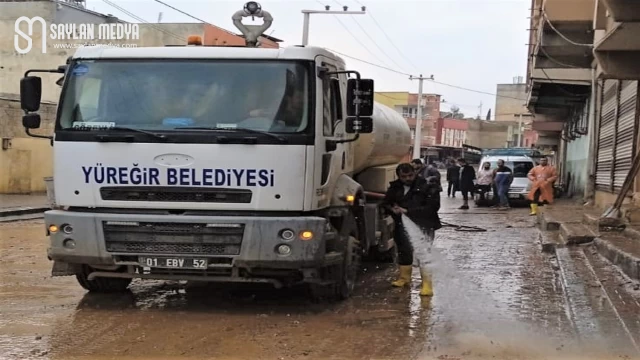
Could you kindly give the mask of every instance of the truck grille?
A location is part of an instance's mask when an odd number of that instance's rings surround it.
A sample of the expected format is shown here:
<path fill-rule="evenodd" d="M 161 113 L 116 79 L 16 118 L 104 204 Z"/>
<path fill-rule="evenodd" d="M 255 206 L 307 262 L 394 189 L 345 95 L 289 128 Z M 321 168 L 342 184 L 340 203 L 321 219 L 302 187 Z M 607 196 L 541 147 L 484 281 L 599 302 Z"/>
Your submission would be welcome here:
<path fill-rule="evenodd" d="M 116 221 L 103 221 L 103 226 L 106 248 L 108 252 L 125 253 L 184 254 L 217 255 L 239 255 L 244 231 L 244 224 L 220 224 L 186 223 L 140 222 Z"/>
<path fill-rule="evenodd" d="M 194 202 L 217 203 L 250 203 L 252 198 L 252 191 L 245 189 L 204 188 L 157 187 L 102 187 L 100 190 L 102 200 L 109 201 L 141 201 L 164 202 Z"/>

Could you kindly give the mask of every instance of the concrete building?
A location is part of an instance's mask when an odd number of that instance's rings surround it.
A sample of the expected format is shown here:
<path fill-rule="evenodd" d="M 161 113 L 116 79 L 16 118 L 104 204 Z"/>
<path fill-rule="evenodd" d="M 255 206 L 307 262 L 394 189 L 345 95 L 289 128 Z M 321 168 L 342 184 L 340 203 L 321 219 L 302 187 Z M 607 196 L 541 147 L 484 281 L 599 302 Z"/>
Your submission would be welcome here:
<path fill-rule="evenodd" d="M 471 119 L 467 119 L 468 124 L 466 136 L 466 144 L 469 145 L 480 148 L 495 148 L 508 147 L 509 145 L 510 129 L 518 125 L 517 123 L 504 121 L 499 122 L 495 121 L 491 121 Z"/>
<path fill-rule="evenodd" d="M 527 92 L 527 87 L 522 77 L 514 77 L 513 84 L 498 84 L 496 92 L 495 117 L 495 121 L 514 123 L 516 124 L 508 130 L 508 146 L 519 147 L 530 147 L 532 137 L 537 138 L 537 134 L 532 134 L 531 123 L 532 114 L 526 106 Z"/>
<path fill-rule="evenodd" d="M 99 44 L 111 43 L 129 47 L 176 45 L 184 45 L 189 35 L 201 35 L 204 45 L 241 45 L 245 43 L 242 37 L 219 27 L 201 23 L 185 24 L 166 23 L 158 24 L 137 24 L 139 30 L 137 38 L 104 41 L 98 40 L 52 40 L 47 37 L 46 52 L 42 51 L 43 28 L 40 23 L 34 22 L 31 29 L 32 49 L 28 53 L 22 54 L 18 52 L 14 43 L 15 26 L 17 19 L 23 16 L 31 18 L 38 16 L 45 20 L 47 27 L 53 24 L 94 24 L 98 29 L 101 24 L 126 24 L 115 17 L 91 11 L 67 2 L 46 0 L 24 1 L 0 1 L 0 34 L 12 34 L 0 37 L 0 140 L 3 144 L 0 153 L 0 193 L 18 193 L 41 192 L 46 189 L 42 177 L 51 176 L 51 158 L 52 150 L 48 140 L 29 137 L 25 134 L 21 124 L 22 112 L 19 105 L 19 86 L 21 78 L 27 69 L 54 69 L 66 62 L 80 44 L 93 42 Z M 55 118 L 55 108 L 60 95 L 60 87 L 54 83 L 62 76 L 58 75 L 40 74 L 43 83 L 42 127 L 37 133 L 44 135 L 52 135 Z M 263 47 L 278 47 L 281 40 L 270 37 L 262 37 L 261 42 Z M 18 37 L 18 47 L 24 49 L 29 45 L 26 39 Z M 28 22 L 22 22 L 19 27 L 26 34 L 30 34 Z"/>
<path fill-rule="evenodd" d="M 436 145 L 455 147 L 462 147 L 463 144 L 466 144 L 467 137 L 467 133 L 469 125 L 468 120 L 464 119 L 440 118 L 437 121 L 436 141 Z"/>
<path fill-rule="evenodd" d="M 376 101 L 388 106 L 395 110 L 405 118 L 411 130 L 413 142 L 415 138 L 415 131 L 417 119 L 418 99 L 418 94 L 406 92 L 376 92 L 374 96 Z M 422 109 L 422 114 L 421 141 L 422 147 L 431 146 L 436 144 L 437 127 L 437 121 L 439 117 L 440 111 L 441 96 L 437 94 L 423 94 L 421 103 Z"/>
<path fill-rule="evenodd" d="M 638 151 L 638 81 L 640 77 L 640 2 L 622 0 L 532 0 L 527 79 L 528 95 L 528 107 L 535 115 L 532 128 L 538 131 L 540 136 L 538 143 L 558 142 L 559 164 L 563 182 L 570 195 L 592 201 L 603 209 L 614 202 L 624 185 Z M 640 177 L 631 177 L 631 189 L 624 199 L 627 206 L 637 207 L 640 197 Z"/>
<path fill-rule="evenodd" d="M 531 114 L 529 110 L 526 106 L 527 94 L 526 84 L 522 81 L 522 77 L 515 77 L 513 84 L 498 84 L 496 92 L 495 121 L 512 121 L 517 120 L 518 116 L 521 114 L 526 117 L 531 117 Z"/>

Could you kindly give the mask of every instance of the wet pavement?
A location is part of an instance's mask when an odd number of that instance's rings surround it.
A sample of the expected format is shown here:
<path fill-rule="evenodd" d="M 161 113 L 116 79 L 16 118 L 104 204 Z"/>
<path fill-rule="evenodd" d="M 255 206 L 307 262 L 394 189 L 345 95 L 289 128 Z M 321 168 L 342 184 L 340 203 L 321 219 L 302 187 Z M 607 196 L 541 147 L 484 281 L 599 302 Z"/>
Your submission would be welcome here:
<path fill-rule="evenodd" d="M 478 226 L 486 232 L 466 232 L 447 227 L 437 232 L 433 264 L 435 288 L 434 298 L 421 298 L 418 294 L 419 276 L 416 268 L 412 290 L 393 289 L 388 285 L 395 273 L 394 266 L 367 264 L 353 299 L 338 304 L 312 303 L 301 289 L 275 290 L 269 287 L 214 285 L 203 286 L 161 281 L 133 282 L 130 292 L 120 295 L 89 295 L 70 277 L 49 277 L 51 264 L 46 258 L 46 241 L 42 220 L 0 224 L 0 359 L 159 359 L 180 358 L 203 359 L 506 359 L 640 359 L 640 290 L 588 247 L 561 249 L 556 256 L 541 252 L 538 231 L 526 208 L 516 208 L 506 211 L 484 209 L 458 210 L 461 200 L 444 198 L 441 216 L 447 223 Z"/>
<path fill-rule="evenodd" d="M 20 195 L 0 194 L 0 210 L 4 209 L 26 207 L 40 207 L 49 206 L 46 194 Z"/>

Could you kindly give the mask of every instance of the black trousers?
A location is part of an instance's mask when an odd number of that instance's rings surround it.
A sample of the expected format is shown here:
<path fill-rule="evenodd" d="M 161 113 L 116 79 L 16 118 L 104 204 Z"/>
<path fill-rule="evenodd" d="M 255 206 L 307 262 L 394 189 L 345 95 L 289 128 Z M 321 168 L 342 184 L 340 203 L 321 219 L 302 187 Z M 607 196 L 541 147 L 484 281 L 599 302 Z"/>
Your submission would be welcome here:
<path fill-rule="evenodd" d="M 455 196 L 455 194 L 458 190 L 459 192 L 459 185 L 457 181 L 449 181 L 448 184 L 448 188 L 447 192 L 448 196 L 452 195 Z"/>
<path fill-rule="evenodd" d="M 492 185 L 477 185 L 476 188 L 477 193 L 480 195 L 480 199 L 483 200 L 485 200 L 485 194 L 490 191 L 492 190 Z"/>

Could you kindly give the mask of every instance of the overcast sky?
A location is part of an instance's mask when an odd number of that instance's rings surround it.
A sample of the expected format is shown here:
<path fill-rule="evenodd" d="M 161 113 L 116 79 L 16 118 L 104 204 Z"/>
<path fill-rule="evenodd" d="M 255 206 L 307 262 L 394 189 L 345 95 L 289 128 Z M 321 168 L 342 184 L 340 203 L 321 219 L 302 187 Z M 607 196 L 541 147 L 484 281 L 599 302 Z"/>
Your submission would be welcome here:
<path fill-rule="evenodd" d="M 316 0 L 261 0 L 260 5 L 274 16 L 274 23 L 266 33 L 285 41 L 284 46 L 300 44 L 302 35 L 302 9 L 322 9 L 322 4 L 331 5 L 333 11 L 344 4 L 357 11 L 362 3 L 367 7 L 368 15 L 311 15 L 310 45 L 326 47 L 357 58 L 388 67 L 403 73 L 433 75 L 436 81 L 495 94 L 497 83 L 511 83 L 514 76 L 525 76 L 528 36 L 527 32 L 530 0 Z M 232 23 L 231 15 L 242 8 L 245 1 L 219 0 L 161 0 L 166 3 L 217 26 L 239 33 Z M 424 92 L 441 94 L 447 103 L 458 105 L 466 115 L 473 116 L 478 114 L 481 101 L 483 119 L 489 109 L 495 108 L 495 97 L 425 81 Z M 407 76 L 345 58 L 349 67 L 359 70 L 363 75 L 376 81 L 376 91 L 418 91 L 418 81 L 409 81 Z M 159 13 L 163 13 L 161 22 L 198 22 L 153 0 L 110 0 L 118 5 L 149 22 L 157 22 Z M 126 21 L 137 21 L 101 0 L 87 0 L 87 8 L 104 13 L 110 13 Z M 443 103 L 442 111 L 450 107 Z M 400 52 L 388 40 L 391 39 Z M 346 26 L 341 25 L 337 18 Z"/>

